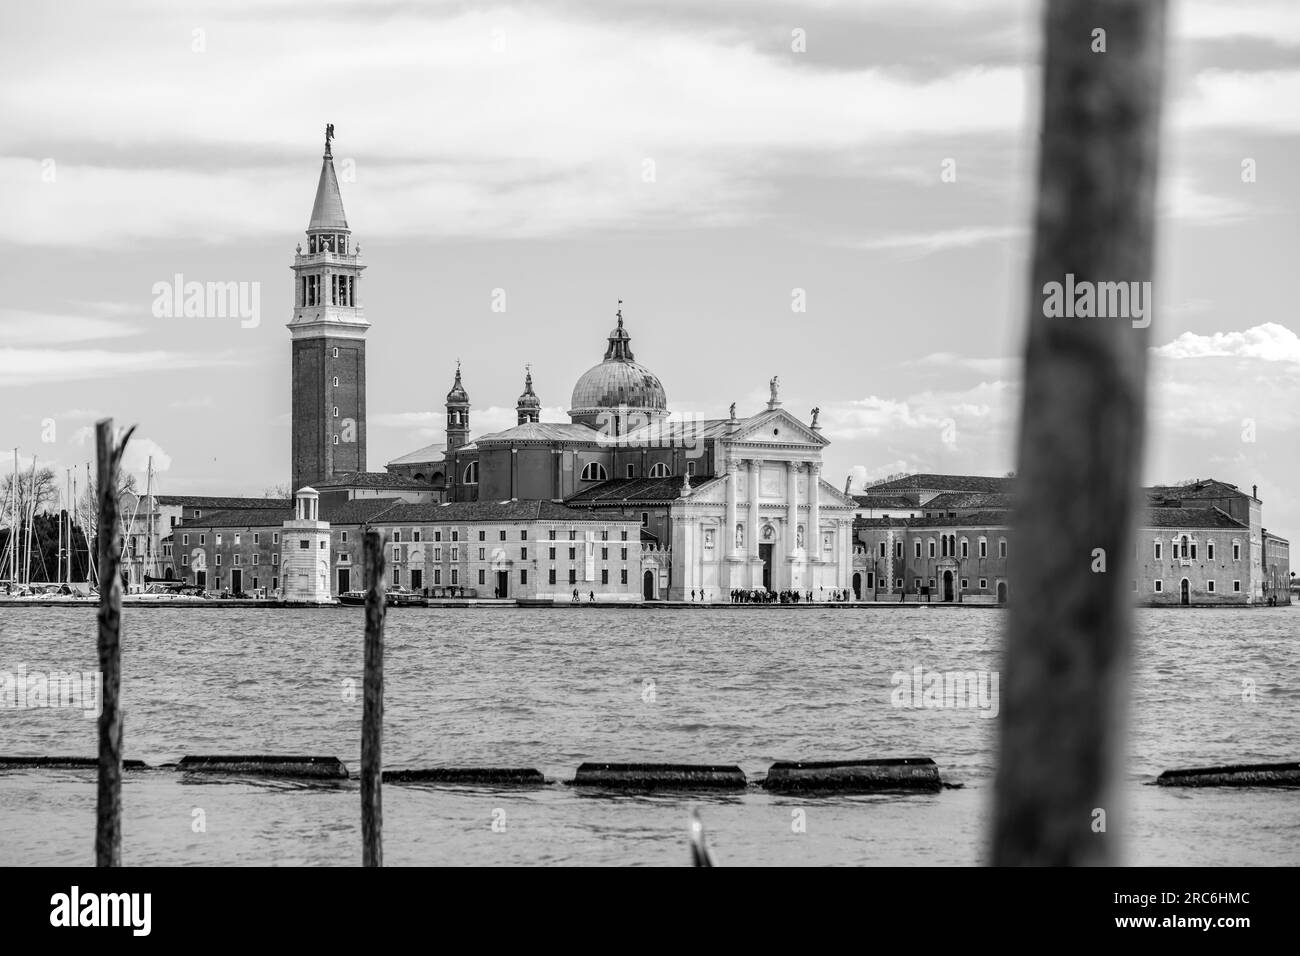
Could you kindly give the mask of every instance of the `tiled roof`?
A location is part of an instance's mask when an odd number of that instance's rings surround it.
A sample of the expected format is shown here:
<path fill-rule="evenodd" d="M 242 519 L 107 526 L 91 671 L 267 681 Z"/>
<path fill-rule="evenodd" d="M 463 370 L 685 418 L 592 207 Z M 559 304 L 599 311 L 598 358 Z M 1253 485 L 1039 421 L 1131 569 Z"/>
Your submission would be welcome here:
<path fill-rule="evenodd" d="M 216 510 L 206 513 L 200 519 L 189 519 L 178 524 L 176 528 L 274 528 L 295 517 L 294 507 L 285 507 L 277 511 L 265 509 L 238 509 Z M 333 502 L 322 500 L 319 506 L 320 519 L 336 525 L 359 525 L 370 521 L 394 505 L 399 503 L 399 499 L 383 498 Z"/>
<path fill-rule="evenodd" d="M 1007 477 L 960 475 L 949 475 L 925 473 L 905 476 L 868 487 L 862 492 L 867 496 L 886 495 L 909 491 L 967 492 L 1001 492 L 1008 491 L 1014 479 Z"/>
<path fill-rule="evenodd" d="M 612 519 L 587 510 L 581 510 L 545 499 L 522 499 L 506 501 L 451 502 L 440 504 L 422 504 L 400 503 L 382 515 L 382 524 L 420 523 L 445 523 L 488 521 L 542 521 L 565 522 L 596 521 L 606 522 Z"/>
<path fill-rule="evenodd" d="M 159 506 L 181 506 L 189 508 L 210 509 L 281 509 L 293 506 L 291 499 L 261 498 L 253 497 L 191 496 L 187 495 L 158 495 L 154 497 Z"/>
<path fill-rule="evenodd" d="M 1161 485 L 1151 486 L 1145 489 L 1149 498 L 1155 500 L 1174 499 L 1172 500 L 1189 499 L 1194 500 L 1219 497 L 1240 496 L 1251 497 L 1236 486 L 1216 479 L 1203 479 L 1184 485 Z"/>
<path fill-rule="evenodd" d="M 636 502 L 667 502 L 682 497 L 683 476 L 657 478 L 611 479 L 592 486 L 568 498 L 566 503 L 597 505 L 617 505 Z M 702 475 L 691 477 L 691 492 L 695 492 L 714 480 L 714 476 Z"/>
<path fill-rule="evenodd" d="M 347 223 L 342 203 L 337 179 L 331 157 L 326 157 L 323 162 L 308 229 L 348 229 Z"/>
<path fill-rule="evenodd" d="M 927 509 L 972 509 L 989 510 L 1006 509 L 1012 507 L 1012 495 L 1004 492 L 943 492 L 928 500 L 923 507 Z"/>
<path fill-rule="evenodd" d="M 433 443 L 420 448 L 399 457 L 387 463 L 387 466 L 439 462 L 445 458 L 445 445 L 441 443 Z"/>
<path fill-rule="evenodd" d="M 316 490 L 342 488 L 421 489 L 426 491 L 429 485 L 404 476 L 391 474 L 384 472 L 355 472 L 336 475 L 331 478 L 316 482 L 312 485 Z"/>
<path fill-rule="evenodd" d="M 1151 507 L 1147 512 L 1141 523 L 1142 529 L 1159 528 L 1224 528 L 1245 531 L 1249 531 L 1249 527 L 1217 508 Z"/>
<path fill-rule="evenodd" d="M 859 507 L 870 509 L 915 509 L 919 507 L 917 495 L 896 494 L 875 496 L 869 495 L 857 495 L 853 496 Z"/>
<path fill-rule="evenodd" d="M 857 519 L 854 526 L 860 529 L 873 528 L 948 528 L 971 527 L 992 527 L 1003 528 L 1009 526 L 1009 516 L 1006 512 L 996 511 L 980 511 L 957 517 L 949 517 L 945 515 L 937 515 L 929 518 L 921 516 L 915 518 L 891 517 Z"/>
<path fill-rule="evenodd" d="M 580 442 L 589 443 L 601 441 L 602 433 L 596 429 L 586 425 L 571 423 L 556 423 L 538 422 L 519 425 L 497 432 L 481 436 L 474 441 L 472 445 L 491 444 L 505 444 L 528 441 L 545 442 Z"/>
<path fill-rule="evenodd" d="M 633 430 L 620 438 L 620 443 L 631 446 L 648 445 L 652 447 L 660 447 L 670 441 L 682 443 L 684 447 L 696 447 L 690 442 L 700 442 L 726 434 L 729 419 L 682 419 L 653 422 Z M 743 425 L 746 419 L 737 419 L 738 428 Z"/>

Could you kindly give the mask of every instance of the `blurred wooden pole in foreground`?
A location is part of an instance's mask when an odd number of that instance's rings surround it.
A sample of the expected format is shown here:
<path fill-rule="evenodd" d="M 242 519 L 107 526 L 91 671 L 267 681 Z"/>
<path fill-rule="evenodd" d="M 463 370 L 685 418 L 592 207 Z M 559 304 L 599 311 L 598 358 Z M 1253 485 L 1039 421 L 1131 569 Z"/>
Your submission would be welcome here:
<path fill-rule="evenodd" d="M 991 862 L 996 865 L 1103 865 L 1115 862 L 1113 796 L 1125 753 L 1124 727 L 1130 660 L 1133 547 L 1144 434 L 1147 329 L 1138 319 L 1079 317 L 1071 296 L 1065 316 L 1047 306 L 1048 283 L 1060 283 L 1069 292 L 1085 283 L 1143 283 L 1152 279 L 1155 205 L 1166 6 L 1164 0 L 1049 0 L 1046 11 L 1038 191 L 1020 434 L 999 764 L 996 782 Z M 1150 322 L 1150 297 L 1144 294 L 1145 322 Z"/>
<path fill-rule="evenodd" d="M 130 429 L 119 444 L 115 442 L 112 418 L 96 422 L 98 515 L 97 544 L 99 567 L 98 655 L 101 678 L 101 710 L 98 721 L 98 780 L 95 849 L 97 867 L 121 866 L 121 790 L 123 727 L 120 703 L 121 664 L 120 642 L 122 591 L 120 572 L 122 541 L 117 501 L 118 474 L 122 453 L 134 429 Z"/>
<path fill-rule="evenodd" d="M 363 721 L 361 751 L 361 779 L 363 867 L 382 867 L 382 748 L 384 683 L 383 678 L 383 636 L 386 608 L 386 567 L 383 538 L 378 531 L 366 531 L 364 538 L 364 565 L 366 586 L 363 706 Z"/>

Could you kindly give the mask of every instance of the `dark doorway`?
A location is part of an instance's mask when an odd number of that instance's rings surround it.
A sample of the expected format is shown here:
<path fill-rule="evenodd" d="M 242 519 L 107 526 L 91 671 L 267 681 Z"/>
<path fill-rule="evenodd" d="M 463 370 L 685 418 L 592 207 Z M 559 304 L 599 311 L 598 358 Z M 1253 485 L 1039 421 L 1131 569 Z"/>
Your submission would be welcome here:
<path fill-rule="evenodd" d="M 862 578 L 861 573 L 855 571 L 852 581 L 853 592 L 856 600 L 861 600 L 862 596 L 862 592 L 861 588 L 862 582 Z"/>
<path fill-rule="evenodd" d="M 507 571 L 496 571 L 497 585 L 497 596 L 500 598 L 506 598 L 508 594 L 509 575 Z"/>
<path fill-rule="evenodd" d="M 643 598 L 646 600 L 653 600 L 655 596 L 654 592 L 655 588 L 654 573 L 652 570 L 646 570 L 643 575 Z"/>
<path fill-rule="evenodd" d="M 206 570 L 199 570 L 195 572 L 195 583 L 197 587 L 201 589 L 206 588 Z"/>
<path fill-rule="evenodd" d="M 242 592 L 242 571 L 239 569 L 231 569 L 231 591 L 235 594 Z"/>
<path fill-rule="evenodd" d="M 412 569 L 410 572 L 410 589 L 415 592 L 420 592 L 422 589 L 422 569 Z"/>
<path fill-rule="evenodd" d="M 1183 605 L 1190 605 L 1190 591 L 1188 579 L 1184 578 L 1181 582 L 1180 589 L 1180 603 Z"/>
<path fill-rule="evenodd" d="M 998 582 L 997 587 L 997 601 L 1000 603 L 1006 603 L 1008 594 L 1007 585 L 1005 582 Z"/>
<path fill-rule="evenodd" d="M 165 580 L 173 580 L 173 569 L 170 567 L 165 568 L 164 577 Z"/>
<path fill-rule="evenodd" d="M 351 591 L 350 582 L 350 569 L 346 568 L 338 568 L 338 593 L 341 594 Z"/>
<path fill-rule="evenodd" d="M 943 602 L 951 602 L 954 600 L 954 577 L 952 571 L 948 570 L 943 572 Z"/>
<path fill-rule="evenodd" d="M 763 564 L 762 585 L 765 590 L 771 590 L 772 578 L 772 564 L 771 566 L 774 544 L 759 544 L 759 556 Z"/>

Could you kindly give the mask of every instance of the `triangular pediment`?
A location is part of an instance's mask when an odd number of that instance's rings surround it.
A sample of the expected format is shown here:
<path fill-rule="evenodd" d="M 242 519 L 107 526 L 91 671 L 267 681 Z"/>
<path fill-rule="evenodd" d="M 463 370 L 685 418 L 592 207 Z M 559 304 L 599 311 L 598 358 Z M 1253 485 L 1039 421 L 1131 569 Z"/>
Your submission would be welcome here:
<path fill-rule="evenodd" d="M 829 440 L 781 408 L 767 410 L 742 421 L 737 431 L 725 439 L 731 442 L 785 444 L 805 444 L 821 447 L 828 445 Z"/>

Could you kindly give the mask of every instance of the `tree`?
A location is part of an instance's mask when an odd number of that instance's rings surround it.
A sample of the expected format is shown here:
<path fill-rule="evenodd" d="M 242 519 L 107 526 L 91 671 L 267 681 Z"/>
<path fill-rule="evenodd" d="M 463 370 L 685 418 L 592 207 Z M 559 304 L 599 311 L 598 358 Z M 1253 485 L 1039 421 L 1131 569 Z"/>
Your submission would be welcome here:
<path fill-rule="evenodd" d="M 21 525 L 29 514 L 42 512 L 57 502 L 59 497 L 59 488 L 54 469 L 49 467 L 42 468 L 38 467 L 33 478 L 31 469 L 20 469 L 17 474 L 17 502 L 14 508 L 18 517 L 16 521 L 10 509 L 13 504 L 11 499 L 15 486 L 15 473 L 8 473 L 0 485 L 0 511 L 7 526 Z"/>
<path fill-rule="evenodd" d="M 292 493 L 287 483 L 281 483 L 276 485 L 268 487 L 263 491 L 262 496 L 265 499 L 288 499 L 292 497 Z"/>
<path fill-rule="evenodd" d="M 92 541 L 92 547 L 97 547 L 96 541 L 99 521 L 99 498 L 94 473 L 87 477 L 87 486 L 80 499 L 78 519 L 78 523 L 84 526 L 86 535 Z M 119 512 L 124 520 L 129 520 L 134 508 L 135 498 L 138 494 L 138 486 L 134 474 L 118 471 L 117 500 L 119 504 Z"/>

